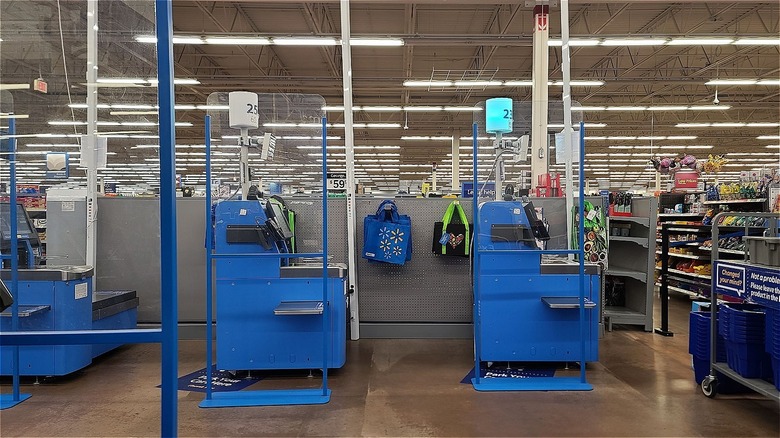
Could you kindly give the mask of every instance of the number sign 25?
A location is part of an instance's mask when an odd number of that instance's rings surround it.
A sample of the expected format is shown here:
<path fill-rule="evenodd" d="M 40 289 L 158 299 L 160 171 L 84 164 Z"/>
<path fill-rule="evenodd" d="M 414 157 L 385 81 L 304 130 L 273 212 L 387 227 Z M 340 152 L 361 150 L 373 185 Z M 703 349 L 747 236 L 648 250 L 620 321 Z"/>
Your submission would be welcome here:
<path fill-rule="evenodd" d="M 247 114 L 252 114 L 257 115 L 258 113 L 258 106 L 256 105 L 251 104 L 247 103 L 248 111 L 247 109 Z"/>

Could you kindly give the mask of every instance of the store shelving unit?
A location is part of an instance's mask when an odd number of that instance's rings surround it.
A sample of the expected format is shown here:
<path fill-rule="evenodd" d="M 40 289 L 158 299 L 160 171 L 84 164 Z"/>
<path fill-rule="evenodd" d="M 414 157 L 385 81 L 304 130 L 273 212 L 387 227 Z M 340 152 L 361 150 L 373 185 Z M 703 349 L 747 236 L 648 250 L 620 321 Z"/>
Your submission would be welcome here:
<path fill-rule="evenodd" d="M 656 246 L 654 227 L 657 211 L 657 200 L 653 197 L 633 198 L 632 207 L 633 216 L 611 216 L 607 224 L 627 224 L 629 228 L 629 236 L 609 236 L 609 264 L 605 275 L 623 278 L 625 291 L 624 293 L 625 305 L 604 305 L 604 318 L 610 331 L 613 324 L 640 325 L 647 331 L 652 331 L 653 323 L 653 271 Z"/>
<path fill-rule="evenodd" d="M 701 245 L 712 238 L 712 225 L 700 225 L 668 223 L 661 222 L 661 248 L 658 253 L 661 261 L 661 266 L 655 269 L 661 272 L 656 286 L 660 288 L 661 304 L 661 327 L 655 330 L 658 334 L 666 336 L 673 336 L 673 332 L 668 330 L 668 300 L 670 291 L 677 292 L 696 298 L 708 298 L 711 294 L 712 275 L 694 272 L 689 272 L 669 267 L 675 259 L 692 260 L 700 261 L 704 264 L 711 264 L 712 256 L 710 249 Z M 730 236 L 739 235 L 756 235 L 763 232 L 764 227 L 732 226 L 719 226 L 720 230 L 728 232 Z M 683 254 L 670 251 L 670 248 L 685 247 L 697 252 L 693 254 Z M 744 256 L 744 251 L 731 251 L 729 256 Z M 670 281 L 680 284 L 688 285 L 691 290 L 671 284 Z M 707 293 L 697 293 L 697 289 Z"/>

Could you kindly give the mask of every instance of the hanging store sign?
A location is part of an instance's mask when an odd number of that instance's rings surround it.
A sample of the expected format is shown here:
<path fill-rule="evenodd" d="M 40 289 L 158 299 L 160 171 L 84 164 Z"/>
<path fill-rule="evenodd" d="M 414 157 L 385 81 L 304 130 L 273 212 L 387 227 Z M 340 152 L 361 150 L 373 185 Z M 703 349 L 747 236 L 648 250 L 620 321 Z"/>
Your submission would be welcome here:
<path fill-rule="evenodd" d="M 51 152 L 46 154 L 46 178 L 50 180 L 65 180 L 69 178 L 68 153 L 62 152 Z"/>
<path fill-rule="evenodd" d="M 694 171 L 679 171 L 674 174 L 674 189 L 697 189 L 699 182 L 699 174 Z"/>

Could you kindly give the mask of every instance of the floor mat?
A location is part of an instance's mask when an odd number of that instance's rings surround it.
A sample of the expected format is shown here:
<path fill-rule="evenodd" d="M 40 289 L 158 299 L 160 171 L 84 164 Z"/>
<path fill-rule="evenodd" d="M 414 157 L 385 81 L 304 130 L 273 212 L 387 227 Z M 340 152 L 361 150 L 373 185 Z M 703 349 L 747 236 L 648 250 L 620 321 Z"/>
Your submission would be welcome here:
<path fill-rule="evenodd" d="M 555 368 L 543 368 L 535 366 L 521 366 L 508 368 L 504 365 L 495 365 L 492 367 L 481 367 L 480 372 L 480 377 L 485 378 L 505 377 L 518 378 L 553 377 L 555 374 Z M 460 381 L 464 384 L 471 384 L 471 379 L 475 377 L 474 368 L 472 368 L 470 372 Z"/>
<path fill-rule="evenodd" d="M 236 377 L 223 370 L 217 370 L 215 365 L 212 369 L 212 392 L 219 392 L 239 391 L 261 380 L 261 377 Z M 202 392 L 206 392 L 206 368 L 205 368 L 178 378 L 178 389 L 182 391 Z"/>

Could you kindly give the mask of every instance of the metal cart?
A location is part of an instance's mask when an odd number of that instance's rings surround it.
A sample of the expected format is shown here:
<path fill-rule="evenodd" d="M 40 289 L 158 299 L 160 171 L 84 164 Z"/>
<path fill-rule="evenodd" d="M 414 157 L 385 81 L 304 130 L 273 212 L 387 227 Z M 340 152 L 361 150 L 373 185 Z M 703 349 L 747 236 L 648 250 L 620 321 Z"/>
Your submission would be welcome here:
<path fill-rule="evenodd" d="M 772 303 L 761 297 L 754 297 L 751 292 L 751 284 L 747 281 L 752 270 L 768 271 L 780 278 L 780 267 L 757 265 L 748 261 L 733 261 L 725 262 L 721 265 L 718 257 L 719 223 L 720 219 L 727 215 L 739 217 L 761 217 L 769 219 L 767 231 L 768 235 L 776 237 L 778 233 L 778 223 L 780 219 L 780 214 L 774 213 L 753 213 L 721 212 L 714 217 L 712 223 L 712 253 L 711 258 L 713 262 L 712 287 L 710 299 L 712 312 L 717 312 L 717 294 L 727 294 L 750 300 L 758 304 L 777 307 L 779 303 Z M 717 362 L 717 337 L 718 333 L 717 318 L 713 315 L 710 324 L 710 373 L 701 383 L 702 392 L 708 397 L 712 398 L 716 396 L 718 391 L 718 373 L 728 377 L 741 384 L 769 398 L 780 401 L 780 392 L 773 384 L 761 379 L 743 377 L 725 363 Z M 721 271 L 731 268 L 742 273 L 742 286 L 728 289 L 724 289 L 720 283 Z"/>

